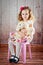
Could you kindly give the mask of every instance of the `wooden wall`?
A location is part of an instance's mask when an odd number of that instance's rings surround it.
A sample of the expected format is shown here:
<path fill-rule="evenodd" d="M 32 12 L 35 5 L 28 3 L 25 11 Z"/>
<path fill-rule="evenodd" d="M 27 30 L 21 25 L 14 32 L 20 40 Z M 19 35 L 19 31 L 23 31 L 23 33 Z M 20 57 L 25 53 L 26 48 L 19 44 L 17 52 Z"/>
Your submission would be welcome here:
<path fill-rule="evenodd" d="M 43 0 L 0 0 L 0 42 L 3 43 L 7 43 L 8 37 L 10 32 L 15 31 L 17 23 L 18 23 L 17 16 L 19 12 L 19 10 L 21 6 L 29 6 L 32 10 L 36 20 L 35 21 L 34 26 L 36 31 L 32 42 L 32 43 L 36 44 L 35 43 L 39 44 L 37 43 L 42 44 L 43 42 Z"/>

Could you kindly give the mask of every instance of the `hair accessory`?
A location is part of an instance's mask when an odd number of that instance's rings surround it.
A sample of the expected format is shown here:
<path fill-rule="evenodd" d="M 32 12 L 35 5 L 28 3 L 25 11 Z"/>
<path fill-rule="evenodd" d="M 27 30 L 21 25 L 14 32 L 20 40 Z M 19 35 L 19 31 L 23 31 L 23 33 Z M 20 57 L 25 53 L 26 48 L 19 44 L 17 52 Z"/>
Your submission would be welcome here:
<path fill-rule="evenodd" d="M 20 7 L 20 11 L 24 10 L 25 9 L 29 7 L 27 6 L 22 7 L 24 6 Z"/>

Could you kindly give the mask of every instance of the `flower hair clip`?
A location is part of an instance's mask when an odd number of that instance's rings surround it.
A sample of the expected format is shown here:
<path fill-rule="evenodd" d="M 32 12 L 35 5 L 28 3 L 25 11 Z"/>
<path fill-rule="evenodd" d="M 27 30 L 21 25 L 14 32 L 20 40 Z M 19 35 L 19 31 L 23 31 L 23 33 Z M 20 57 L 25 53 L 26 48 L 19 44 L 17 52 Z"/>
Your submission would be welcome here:
<path fill-rule="evenodd" d="M 22 11 L 24 8 L 25 7 L 21 7 L 20 10 Z"/>
<path fill-rule="evenodd" d="M 27 6 L 23 6 L 25 7 L 20 7 L 20 11 L 24 10 L 25 9 L 29 7 Z"/>

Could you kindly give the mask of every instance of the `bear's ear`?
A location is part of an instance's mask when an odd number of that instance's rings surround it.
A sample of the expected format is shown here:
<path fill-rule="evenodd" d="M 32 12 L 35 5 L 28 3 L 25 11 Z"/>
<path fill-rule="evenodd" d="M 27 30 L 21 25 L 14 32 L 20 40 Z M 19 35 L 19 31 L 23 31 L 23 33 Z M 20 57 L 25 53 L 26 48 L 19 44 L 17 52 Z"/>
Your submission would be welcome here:
<path fill-rule="evenodd" d="M 29 27 L 32 27 L 32 24 L 30 24 Z"/>

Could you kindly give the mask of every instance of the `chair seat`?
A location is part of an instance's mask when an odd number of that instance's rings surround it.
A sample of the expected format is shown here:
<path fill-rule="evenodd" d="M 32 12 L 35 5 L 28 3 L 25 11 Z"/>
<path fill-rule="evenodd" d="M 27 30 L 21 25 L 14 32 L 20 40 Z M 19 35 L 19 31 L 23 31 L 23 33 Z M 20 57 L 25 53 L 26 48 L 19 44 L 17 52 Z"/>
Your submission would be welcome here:
<path fill-rule="evenodd" d="M 26 42 L 22 42 L 21 45 L 24 44 L 22 45 L 30 44 L 28 41 Z"/>

